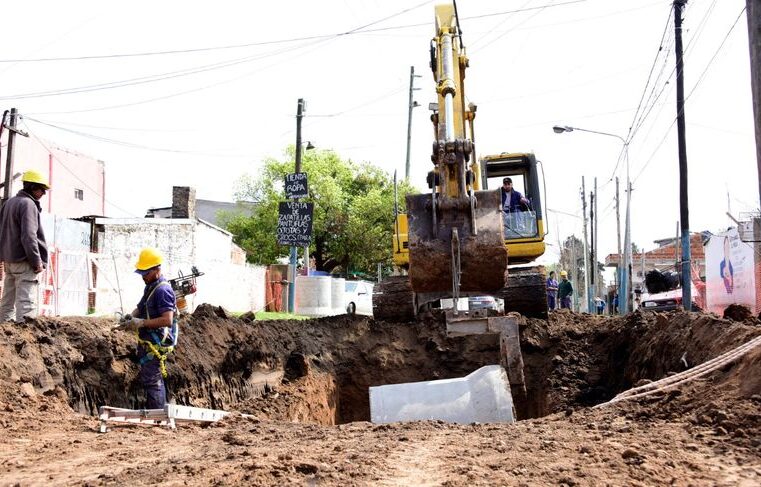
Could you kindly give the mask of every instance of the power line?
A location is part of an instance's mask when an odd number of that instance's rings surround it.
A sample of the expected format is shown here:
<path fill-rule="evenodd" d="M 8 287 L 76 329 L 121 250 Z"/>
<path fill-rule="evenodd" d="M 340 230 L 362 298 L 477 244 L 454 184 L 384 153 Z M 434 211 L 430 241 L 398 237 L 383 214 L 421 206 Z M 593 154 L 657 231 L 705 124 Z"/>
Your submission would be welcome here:
<path fill-rule="evenodd" d="M 204 156 L 215 157 L 242 158 L 249 158 L 254 156 L 247 154 L 227 154 L 211 153 L 165 148 L 153 147 L 109 138 L 91 134 L 72 129 L 69 129 L 27 116 L 24 119 L 62 131 L 74 134 L 86 138 L 130 148 L 173 153 Z"/>
<path fill-rule="evenodd" d="M 718 47 L 700 75 L 698 79 L 692 89 L 686 97 L 685 100 L 689 99 L 692 94 L 704 78 L 705 75 L 712 64 L 723 47 L 745 11 L 747 7 L 745 5 L 740 12 Z"/>
<path fill-rule="evenodd" d="M 28 132 L 50 155 L 53 159 L 76 179 L 82 183 L 87 188 L 95 194 L 104 199 L 102 200 L 115 208 L 133 217 L 139 218 L 141 217 L 113 203 L 97 190 L 93 188 L 74 171 L 72 170 L 56 156 L 52 149 L 49 148 L 33 131 L 29 129 L 28 125 L 22 120 Z"/>
<path fill-rule="evenodd" d="M 142 84 L 191 75 L 228 67 L 256 60 L 302 48 L 311 44 L 311 43 L 294 47 L 278 50 L 260 55 L 251 56 L 189 68 L 182 70 L 112 82 L 42 92 L 26 93 L 1 97 L 0 100 L 8 100 L 63 95 L 102 90 Z M 321 40 L 322 42 L 359 31 L 368 27 L 403 14 L 433 1 L 427 0 L 417 5 L 348 31 L 330 36 Z"/>
<path fill-rule="evenodd" d="M 704 78 L 706 73 L 721 50 L 747 8 L 743 7 L 735 20 L 729 29 L 711 58 L 705 67 L 689 94 L 685 98 L 685 104 L 690 97 L 700 84 Z M 635 182 L 648 166 L 653 159 L 655 155 L 667 138 L 676 122 L 677 118 L 675 117 L 665 134 L 651 155 L 637 174 L 638 175 L 634 178 Z"/>
<path fill-rule="evenodd" d="M 10 100 L 57 96 L 105 90 L 156 82 L 212 71 L 266 58 L 307 47 L 307 44 L 270 52 L 260 55 L 250 56 L 204 65 L 179 70 L 123 80 L 61 89 L 17 94 L 0 97 L 0 100 Z"/>
<path fill-rule="evenodd" d="M 669 10 L 669 14 L 665 23 L 658 50 L 654 58 L 641 96 L 633 118 L 632 123 L 629 128 L 629 131 L 625 139 L 626 139 L 627 143 L 631 140 L 632 133 L 638 117 L 640 109 L 642 106 L 651 81 L 654 70 L 658 60 L 663 50 L 664 40 L 665 40 L 672 14 L 671 8 Z"/>
<path fill-rule="evenodd" d="M 433 0 L 427 0 L 419 4 L 365 25 L 347 31 L 330 34 L 313 35 L 275 40 L 218 46 L 159 51 L 152 51 L 129 53 L 122 53 L 103 55 L 91 55 L 18 59 L 0 59 L 0 63 L 22 63 L 43 62 L 76 61 L 137 57 L 183 54 L 234 49 L 304 41 L 310 41 L 352 35 L 402 29 L 425 26 L 430 26 L 430 22 L 401 25 L 372 29 L 366 28 L 406 13 L 433 2 Z M 563 6 L 588 1 L 586 0 L 571 0 L 565 2 L 540 6 L 491 13 L 466 17 L 462 17 L 462 20 L 472 20 L 546 8 Z"/>
<path fill-rule="evenodd" d="M 277 65 L 281 63 L 277 62 L 242 74 L 238 76 L 213 83 L 190 89 L 150 98 L 127 103 L 82 109 L 75 110 L 48 112 L 32 112 L 31 115 L 70 114 L 109 110 L 129 107 L 168 99 L 209 89 L 226 84 L 260 73 L 265 70 Z M 300 52 L 296 57 L 305 55 L 319 48 L 321 44 L 330 42 L 334 39 L 329 39 L 318 42 L 312 45 L 313 49 Z"/>

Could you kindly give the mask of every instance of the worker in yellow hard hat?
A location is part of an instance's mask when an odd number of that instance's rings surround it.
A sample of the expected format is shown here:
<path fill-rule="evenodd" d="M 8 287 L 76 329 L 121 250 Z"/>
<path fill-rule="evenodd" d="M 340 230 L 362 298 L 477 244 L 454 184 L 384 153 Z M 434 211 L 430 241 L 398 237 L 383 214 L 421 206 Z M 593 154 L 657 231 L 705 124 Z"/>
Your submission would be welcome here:
<path fill-rule="evenodd" d="M 558 292 L 560 303 L 560 307 L 566 309 L 571 309 L 571 299 L 573 291 L 572 285 L 568 278 L 568 273 L 564 270 L 560 272 L 561 281 L 558 286 Z"/>
<path fill-rule="evenodd" d="M 38 275 L 47 267 L 48 251 L 40 218 L 41 208 L 40 200 L 50 188 L 48 181 L 41 173 L 30 169 L 22 175 L 23 188 L 13 197 L 8 199 L 0 210 L 0 261 L 4 266 L 5 277 L 3 287 L 3 295 L 0 304 L 0 322 L 15 320 L 20 322 L 26 317 L 34 318 L 37 313 Z"/>
<path fill-rule="evenodd" d="M 153 248 L 143 248 L 139 255 L 135 272 L 141 275 L 145 285 L 143 297 L 131 315 L 126 315 L 119 328 L 137 333 L 138 344 L 137 349 L 140 366 L 139 378 L 145 389 L 148 409 L 162 409 L 167 401 L 164 379 L 166 375 L 166 359 L 177 344 L 178 334 L 176 299 L 172 286 L 162 275 L 161 269 L 164 259 L 160 252 Z"/>

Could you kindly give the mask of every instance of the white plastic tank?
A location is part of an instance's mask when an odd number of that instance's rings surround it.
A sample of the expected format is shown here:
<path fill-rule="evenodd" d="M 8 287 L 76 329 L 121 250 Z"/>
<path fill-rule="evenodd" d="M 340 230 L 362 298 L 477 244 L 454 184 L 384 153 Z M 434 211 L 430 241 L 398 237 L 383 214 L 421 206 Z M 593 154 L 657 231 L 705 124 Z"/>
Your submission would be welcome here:
<path fill-rule="evenodd" d="M 331 289 L 331 298 L 333 310 L 333 314 L 337 315 L 346 313 L 345 296 L 345 278 L 332 278 Z"/>
<path fill-rule="evenodd" d="M 332 298 L 332 278 L 328 276 L 297 276 L 295 283 L 295 314 L 317 317 L 326 316 L 333 314 Z"/>

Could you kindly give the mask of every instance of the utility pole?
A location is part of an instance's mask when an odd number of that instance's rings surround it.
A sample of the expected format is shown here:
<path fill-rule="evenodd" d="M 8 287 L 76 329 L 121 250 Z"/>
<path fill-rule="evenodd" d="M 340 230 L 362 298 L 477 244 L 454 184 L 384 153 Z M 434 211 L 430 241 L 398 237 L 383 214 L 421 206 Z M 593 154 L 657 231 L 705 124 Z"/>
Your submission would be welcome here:
<path fill-rule="evenodd" d="M 631 197 L 631 183 L 628 182 L 626 191 L 627 195 L 627 203 L 625 219 L 625 230 L 623 256 L 624 254 L 621 281 L 621 288 L 619 294 L 619 310 L 621 315 L 628 314 L 631 301 L 630 297 L 631 291 L 631 278 L 630 274 L 631 270 L 631 221 L 630 217 Z M 629 180 L 627 167 L 627 182 Z"/>
<path fill-rule="evenodd" d="M 571 255 L 572 262 L 571 266 L 568 267 L 572 269 L 572 278 L 573 282 L 572 287 L 572 310 L 577 311 L 579 306 L 578 293 L 578 287 L 579 283 L 578 274 L 577 255 L 576 246 L 576 239 L 575 234 L 571 236 L 572 240 L 572 257 Z"/>
<path fill-rule="evenodd" d="M 676 57 L 677 126 L 680 179 L 680 211 L 682 250 L 681 274 L 682 284 L 682 304 L 685 311 L 690 311 L 692 302 L 691 295 L 692 282 L 691 277 L 691 257 L 688 200 L 688 172 L 686 146 L 686 132 L 684 108 L 684 67 L 682 37 L 682 13 L 687 0 L 674 0 L 675 45 Z"/>
<path fill-rule="evenodd" d="M 2 203 L 0 206 L 1 208 L 11 196 L 12 184 L 14 171 L 13 171 L 15 139 L 16 133 L 22 133 L 22 135 L 26 135 L 16 129 L 16 125 L 18 112 L 16 108 L 12 108 L 10 111 L 10 116 L 9 123 L 3 127 L 9 131 L 8 137 L 5 174 Z M 5 123 L 4 117 L 1 123 Z"/>
<path fill-rule="evenodd" d="M 757 165 L 759 184 L 759 197 L 761 200 L 761 58 L 761 0 L 746 0 L 746 13 L 748 26 L 750 61 L 751 86 L 752 92 L 756 143 Z"/>
<path fill-rule="evenodd" d="M 617 176 L 615 179 L 616 185 L 615 207 L 616 213 L 617 237 L 617 242 L 618 264 L 616 270 L 616 288 L 615 292 L 618 293 L 621 285 L 620 281 L 621 277 L 622 258 L 621 241 L 620 212 L 619 180 Z"/>
<path fill-rule="evenodd" d="M 301 97 L 298 101 L 296 119 L 297 123 L 295 155 L 295 173 L 301 172 L 302 146 L 301 130 L 303 115 L 305 108 L 305 102 Z M 290 274 L 288 298 L 289 296 L 288 308 L 290 313 L 295 313 L 295 284 L 297 261 L 297 246 L 291 246 L 290 251 Z"/>
<path fill-rule="evenodd" d="M 595 224 L 597 215 L 595 210 L 596 208 L 596 195 L 594 191 L 590 191 L 590 196 L 590 241 L 591 245 L 590 246 L 590 286 L 592 290 L 593 303 L 594 305 L 594 296 L 596 296 L 596 274 L 594 271 L 595 264 L 596 244 Z"/>
<path fill-rule="evenodd" d="M 410 73 L 409 95 L 408 108 L 408 116 L 407 139 L 406 155 L 405 174 L 406 181 L 409 181 L 410 177 L 410 162 L 411 140 L 411 134 L 412 116 L 413 108 L 420 106 L 417 102 L 413 100 L 413 91 L 421 89 L 414 87 L 414 78 L 422 76 L 420 75 L 414 75 L 414 66 L 410 66 Z"/>
<path fill-rule="evenodd" d="M 582 188 L 581 193 L 583 212 L 583 224 L 584 226 L 583 231 L 584 243 L 583 247 L 584 255 L 584 261 L 585 275 L 584 279 L 587 308 L 587 312 L 591 312 L 590 280 L 589 271 L 589 249 L 587 231 L 586 195 L 585 194 L 585 183 L 583 175 L 582 177 Z"/>
<path fill-rule="evenodd" d="M 593 231 L 595 244 L 593 248 L 593 261 L 592 265 L 593 269 L 593 284 L 595 297 L 599 296 L 602 283 L 597 279 L 598 267 L 599 236 L 598 232 L 599 216 L 598 208 L 599 200 L 597 188 L 597 176 L 594 179 L 594 195 L 595 193 L 594 207 L 595 217 Z"/>

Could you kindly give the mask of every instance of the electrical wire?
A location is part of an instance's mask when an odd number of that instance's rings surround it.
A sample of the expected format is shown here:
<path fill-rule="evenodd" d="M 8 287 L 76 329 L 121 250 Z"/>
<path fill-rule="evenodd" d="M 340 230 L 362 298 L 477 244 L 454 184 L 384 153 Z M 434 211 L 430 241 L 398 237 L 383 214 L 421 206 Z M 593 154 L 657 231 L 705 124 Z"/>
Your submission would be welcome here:
<path fill-rule="evenodd" d="M 249 154 L 227 154 L 211 153 L 165 148 L 153 147 L 109 138 L 91 134 L 72 129 L 68 129 L 60 126 L 44 122 L 39 120 L 25 115 L 24 119 L 62 131 L 70 133 L 83 137 L 103 142 L 130 148 L 162 152 L 203 156 L 214 157 L 241 158 L 252 158 L 253 156 Z"/>
<path fill-rule="evenodd" d="M 725 44 L 731 34 L 738 23 L 743 14 L 746 10 L 747 6 L 744 6 L 739 13 L 737 17 L 724 37 L 718 47 L 700 75 L 694 86 L 685 98 L 685 102 L 688 100 L 695 90 L 703 80 L 708 70 Z"/>
<path fill-rule="evenodd" d="M 539 15 L 546 9 L 554 4 L 548 4 L 538 8 L 537 10 L 530 15 L 515 25 L 485 44 L 484 44 L 477 49 L 473 50 L 474 53 L 482 50 L 491 45 L 497 41 L 501 39 L 521 26 L 527 23 L 532 20 Z"/>
<path fill-rule="evenodd" d="M 259 55 L 250 56 L 178 70 L 129 79 L 61 89 L 2 96 L 0 100 L 11 100 L 57 96 L 75 94 L 113 89 L 150 83 L 168 80 L 213 71 L 267 58 L 307 47 L 307 45 L 300 45 L 294 47 L 273 51 Z"/>
<path fill-rule="evenodd" d="M 233 66 L 287 52 L 309 46 L 310 43 L 293 47 L 282 49 L 259 55 L 249 56 L 180 70 L 124 80 L 98 84 L 41 92 L 25 93 L 0 97 L 0 100 L 8 100 L 55 96 L 111 89 L 148 83 L 192 75 Z M 419 4 L 383 18 L 345 32 L 329 36 L 321 41 L 331 40 L 343 35 L 353 33 L 403 14 L 429 3 L 434 0 L 427 0 Z"/>
<path fill-rule="evenodd" d="M 24 59 L 0 59 L 0 63 L 21 63 L 42 62 L 77 61 L 122 58 L 168 55 L 193 53 L 244 48 L 304 41 L 310 41 L 356 34 L 361 30 L 365 32 L 372 32 L 372 30 L 363 30 L 369 27 L 404 14 L 433 2 L 433 0 L 427 0 L 421 3 L 367 24 L 347 31 L 330 34 L 297 37 L 284 39 L 218 46 L 159 51 L 153 51 L 130 53 L 121 53 L 105 55 L 90 55 Z"/>
<path fill-rule="evenodd" d="M 685 103 L 698 87 L 703 80 L 708 70 L 725 44 L 731 34 L 745 11 L 747 7 L 743 7 L 735 20 L 729 29 L 711 58 L 707 64 L 693 87 L 689 93 L 685 98 Z M 655 155 L 667 138 L 676 123 L 678 117 L 675 117 L 665 134 L 651 155 L 637 174 L 637 175 L 634 179 L 635 182 L 648 166 L 653 159 Z"/>
<path fill-rule="evenodd" d="M 297 37 L 283 39 L 217 46 L 158 51 L 153 51 L 126 53 L 120 53 L 104 55 L 90 55 L 18 59 L 0 59 L 0 63 L 22 63 L 96 60 L 167 55 L 184 54 L 245 48 L 303 41 L 309 41 L 360 34 L 402 29 L 426 26 L 430 26 L 430 22 L 401 25 L 372 29 L 366 28 L 399 16 L 433 2 L 435 0 L 427 0 L 419 4 L 365 25 L 346 31 L 336 33 Z M 462 17 L 462 20 L 470 20 L 505 15 L 525 11 L 570 5 L 588 1 L 586 0 L 572 0 L 564 2 L 522 9 L 516 9 L 466 17 Z"/>
<path fill-rule="evenodd" d="M 105 198 L 105 195 L 101 194 L 100 191 L 93 188 L 74 171 L 69 168 L 66 164 L 57 157 L 53 150 L 49 147 L 31 130 L 22 117 L 22 122 L 25 126 L 30 136 L 46 150 L 54 160 L 77 180 L 81 182 L 82 184 L 96 195 L 102 198 L 104 202 L 132 217 L 140 218 L 141 217 L 117 205 Z"/>
<path fill-rule="evenodd" d="M 47 112 L 33 112 L 29 115 L 40 115 L 86 113 L 97 111 L 103 111 L 130 107 L 164 100 L 217 87 L 223 85 L 260 73 L 267 69 L 271 68 L 280 64 L 286 61 L 281 61 L 242 74 L 238 76 L 198 87 L 151 98 L 120 104 L 74 110 Z M 293 59 L 303 56 L 320 48 L 324 44 L 332 41 L 335 39 L 327 39 L 311 45 L 312 49 L 300 51 Z"/>

